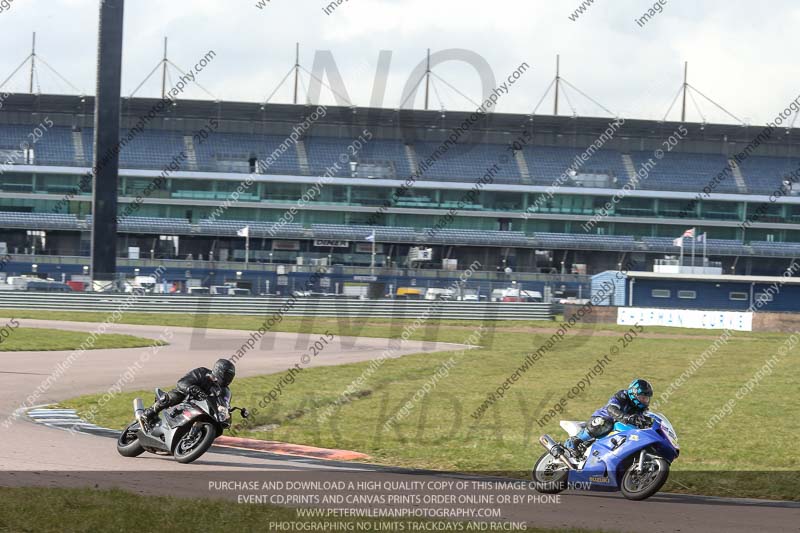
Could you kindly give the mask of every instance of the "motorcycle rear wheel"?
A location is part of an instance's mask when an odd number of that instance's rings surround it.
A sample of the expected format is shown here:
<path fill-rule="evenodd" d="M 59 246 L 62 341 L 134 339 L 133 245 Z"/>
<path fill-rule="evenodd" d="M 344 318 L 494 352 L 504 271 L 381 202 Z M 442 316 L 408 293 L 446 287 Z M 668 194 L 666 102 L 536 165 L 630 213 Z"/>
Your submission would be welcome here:
<path fill-rule="evenodd" d="M 124 429 L 117 442 L 117 450 L 119 454 L 125 457 L 135 457 L 141 455 L 146 450 L 140 445 L 136 432 L 139 428 L 139 422 L 137 421 L 131 424 Z"/>
<path fill-rule="evenodd" d="M 217 430 L 211 423 L 200 423 L 199 426 L 200 435 L 192 439 L 190 430 L 185 431 L 178 440 L 175 446 L 173 454 L 176 460 L 181 463 L 191 463 L 203 455 L 210 447 L 217 436 Z"/>
<path fill-rule="evenodd" d="M 651 456 L 645 464 L 643 472 L 639 473 L 636 469 L 636 463 L 631 464 L 626 470 L 621 480 L 620 489 L 623 494 L 627 499 L 637 501 L 646 499 L 657 493 L 668 479 L 670 464 L 665 459 L 655 456 Z"/>
<path fill-rule="evenodd" d="M 567 487 L 567 481 L 569 473 L 567 466 L 547 452 L 537 460 L 532 470 L 531 476 L 536 491 L 545 494 L 556 494 L 564 491 Z"/>

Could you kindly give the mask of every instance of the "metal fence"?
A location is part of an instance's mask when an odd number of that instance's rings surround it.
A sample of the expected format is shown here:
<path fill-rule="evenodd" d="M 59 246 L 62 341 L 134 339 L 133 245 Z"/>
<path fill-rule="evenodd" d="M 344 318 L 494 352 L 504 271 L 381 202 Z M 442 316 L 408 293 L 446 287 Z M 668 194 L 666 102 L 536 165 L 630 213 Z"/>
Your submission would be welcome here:
<path fill-rule="evenodd" d="M 423 315 L 439 319 L 485 320 L 552 320 L 559 310 L 557 305 L 541 303 L 434 301 L 392 300 L 364 300 L 337 298 L 281 298 L 269 297 L 161 295 L 155 294 L 41 293 L 17 291 L 1 291 L 0 296 L 0 309 L 112 312 L 124 308 L 127 312 L 158 313 L 250 315 L 268 317 L 273 315 L 290 316 L 397 318 L 417 318 Z"/>

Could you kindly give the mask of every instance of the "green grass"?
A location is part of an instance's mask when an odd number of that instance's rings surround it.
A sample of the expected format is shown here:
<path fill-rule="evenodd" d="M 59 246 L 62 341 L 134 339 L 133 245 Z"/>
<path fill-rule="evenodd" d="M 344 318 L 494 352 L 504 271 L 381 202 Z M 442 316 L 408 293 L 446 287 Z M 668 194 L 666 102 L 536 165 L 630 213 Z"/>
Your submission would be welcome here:
<path fill-rule="evenodd" d="M 202 524 L 201 530 L 206 533 L 228 533 L 232 531 L 270 531 L 270 522 L 314 523 L 312 518 L 298 518 L 294 509 L 267 505 L 237 504 L 220 500 L 195 500 L 189 505 L 182 499 L 170 497 L 141 496 L 117 490 L 36 488 L 0 488 L 0 532 L 27 533 L 88 533 L 114 531 L 193 531 L 191 524 Z M 342 524 L 340 531 L 376 531 L 378 522 L 373 520 L 341 518 L 325 518 L 327 522 Z M 578 533 L 589 530 L 569 529 L 537 529 L 529 528 L 521 531 Z M 345 528 L 348 523 L 352 529 Z M 403 529 L 387 529 L 399 531 Z"/>
<path fill-rule="evenodd" d="M 321 424 L 317 417 L 370 363 L 360 363 L 301 371 L 276 403 L 254 416 L 254 430 L 242 434 L 257 438 L 356 450 L 370 454 L 376 462 L 403 466 L 524 475 L 543 450 L 535 439 L 545 431 L 562 440 L 564 436 L 558 425 L 558 419 L 583 419 L 636 376 L 648 377 L 655 386 L 657 397 L 720 334 L 714 331 L 649 328 L 619 353 L 581 396 L 568 402 L 565 411 L 541 427 L 535 421 L 589 370 L 596 359 L 608 353 L 626 327 L 611 325 L 580 324 L 514 384 L 508 394 L 476 422 L 470 415 L 521 362 L 524 355 L 540 346 L 559 325 L 552 322 L 498 322 L 480 349 L 468 351 L 393 430 L 383 431 L 383 424 L 424 385 L 453 353 L 418 354 L 387 361 L 360 387 L 358 396 L 338 408 L 330 419 Z M 659 409 L 674 423 L 681 445 L 681 455 L 674 465 L 668 490 L 680 492 L 800 500 L 796 478 L 798 429 L 787 413 L 797 396 L 797 378 L 800 374 L 800 346 L 787 354 L 752 393 L 737 401 L 734 411 L 710 430 L 705 423 L 783 345 L 786 335 L 742 332 L 736 334 L 670 397 L 670 401 Z M 278 327 L 282 330 L 383 337 L 399 337 L 405 323 L 381 320 L 285 319 Z M 479 324 L 467 321 L 443 321 L 434 328 L 419 328 L 411 338 L 462 343 Z M 233 387 L 235 404 L 254 407 L 282 374 L 237 380 Z M 138 393 L 150 398 L 150 390 L 116 397 L 96 419 L 99 424 L 120 428 L 128 421 L 130 400 Z M 195 318 L 185 315 L 125 315 L 126 322 L 192 326 Z M 262 321 L 257 317 L 208 317 L 208 327 L 250 329 Z M 97 400 L 87 396 L 64 403 L 80 409 Z"/>
<path fill-rule="evenodd" d="M 9 335 L 0 342 L 0 352 L 71 350 L 76 349 L 89 338 L 89 332 L 78 332 L 55 329 L 33 328 L 20 327 L 11 331 Z M 121 334 L 101 334 L 96 337 L 94 344 L 89 349 L 102 349 L 133 348 L 163 344 L 162 341 Z"/>

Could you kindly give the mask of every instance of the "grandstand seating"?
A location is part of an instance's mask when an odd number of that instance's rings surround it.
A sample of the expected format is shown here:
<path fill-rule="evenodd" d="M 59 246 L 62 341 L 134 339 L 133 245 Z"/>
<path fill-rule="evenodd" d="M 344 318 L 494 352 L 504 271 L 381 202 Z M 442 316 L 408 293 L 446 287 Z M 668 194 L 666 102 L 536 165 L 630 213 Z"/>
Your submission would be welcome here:
<path fill-rule="evenodd" d="M 118 224 L 118 230 L 122 232 L 131 233 L 155 233 L 171 235 L 191 234 L 192 227 L 187 219 L 177 218 L 145 217 L 131 216 L 127 216 L 121 218 Z M 91 227 L 92 215 L 87 215 L 85 220 L 87 227 Z"/>
<path fill-rule="evenodd" d="M 283 238 L 309 238 L 309 233 L 299 224 L 293 223 L 289 223 L 282 225 L 272 222 L 260 222 L 237 220 L 214 220 L 202 219 L 198 225 L 197 234 L 219 236 L 236 236 L 238 231 L 248 226 L 251 237 L 262 238 L 274 237 Z"/>
<path fill-rule="evenodd" d="M 761 256 L 782 257 L 800 257 L 800 243 L 788 243 L 759 241 L 753 241 L 749 244 L 756 254 Z"/>
<path fill-rule="evenodd" d="M 630 155 L 636 169 L 640 169 L 647 162 L 652 159 L 655 164 L 649 172 L 646 179 L 639 179 L 638 188 L 642 189 L 665 190 L 699 192 L 716 176 L 723 171 L 728 163 L 727 157 L 720 154 L 701 154 L 679 153 L 675 152 L 665 153 L 663 158 L 659 160 L 653 157 L 653 152 L 632 152 Z M 719 181 L 714 189 L 715 192 L 724 192 L 733 193 L 740 192 L 734 177 L 729 172 L 724 180 Z"/>
<path fill-rule="evenodd" d="M 309 137 L 305 142 L 311 174 L 321 175 L 328 171 L 335 176 L 351 176 L 353 172 L 348 162 L 363 163 L 371 163 L 385 167 L 388 171 L 388 177 L 403 179 L 411 174 L 411 168 L 405 153 L 405 146 L 401 141 L 381 140 L 375 139 L 362 142 L 360 150 L 355 150 L 355 146 L 351 147 L 352 140 L 344 138 L 318 137 Z M 332 170 L 335 164 L 339 165 L 339 171 Z"/>
<path fill-rule="evenodd" d="M 574 164 L 576 157 L 580 157 L 586 148 L 576 148 L 533 146 L 523 147 L 523 153 L 528 166 L 532 181 L 538 184 L 549 185 L 555 182 Z M 585 162 L 575 165 L 579 173 L 589 173 L 606 174 L 612 177 L 617 177 L 619 187 L 627 182 L 628 174 L 623 163 L 622 154 L 614 150 L 603 149 L 597 151 Z"/>
<path fill-rule="evenodd" d="M 260 162 L 257 171 L 270 174 L 319 175 L 336 163 L 341 167 L 336 176 L 353 176 L 351 166 L 341 158 L 386 169 L 386 177 L 402 178 L 411 174 L 412 166 L 405 145 L 401 140 L 373 139 L 363 143 L 361 149 L 351 157 L 347 148 L 351 141 L 347 138 L 313 136 L 305 139 L 308 167 L 301 163 L 297 146 L 291 143 L 268 167 Z M 182 170 L 249 172 L 252 157 L 262 162 L 284 142 L 285 136 L 215 132 L 202 143 L 193 142 L 197 160 L 181 162 Z M 682 153 L 673 151 L 664 154 L 646 178 L 638 181 L 638 189 L 698 192 L 726 167 L 729 158 L 721 154 Z M 439 160 L 423 173 L 420 179 L 453 181 L 475 181 L 506 152 L 503 144 L 458 144 L 451 147 Z M 186 150 L 185 132 L 149 128 L 137 134 L 120 152 L 120 165 L 124 168 L 161 169 Z M 69 127 L 53 126 L 34 145 L 34 164 L 66 166 L 89 166 L 93 159 L 93 128 L 85 128 L 76 134 Z M 745 189 L 730 175 L 716 185 L 715 192 L 768 194 L 781 185 L 782 180 L 800 167 L 800 157 L 753 156 L 744 160 L 740 167 Z M 524 146 L 522 152 L 531 178 L 524 183 L 547 185 L 557 181 L 586 147 Z M 621 187 L 630 180 L 621 151 L 601 148 L 577 169 L 579 173 L 607 175 L 617 180 L 611 186 Z M 0 128 L 0 155 L 7 155 L 19 150 L 20 143 L 30 139 L 29 134 L 36 125 L 2 124 Z M 523 179 L 515 160 L 511 158 L 494 177 L 496 183 L 521 183 Z M 439 147 L 439 142 L 425 141 L 410 146 L 417 161 L 423 161 Z M 635 170 L 654 156 L 651 151 L 634 151 L 629 154 Z M 15 164 L 26 163 L 20 155 Z M 127 135 L 129 130 L 121 130 L 121 136 Z M 383 171 L 373 177 L 383 177 Z"/>
<path fill-rule="evenodd" d="M 519 183 L 522 178 L 515 160 L 510 158 L 507 163 L 501 164 L 500 160 L 502 156 L 510 154 L 505 145 L 491 144 L 457 144 L 449 147 L 443 155 L 422 173 L 421 179 L 456 181 L 474 181 L 485 175 L 493 165 L 497 165 L 499 169 L 492 177 L 495 182 Z M 415 143 L 414 147 L 418 162 L 423 162 L 440 148 L 441 143 L 425 142 Z"/>
<path fill-rule="evenodd" d="M 198 168 L 202 170 L 234 172 L 249 172 L 249 159 L 254 158 L 264 163 L 259 163 L 259 172 L 270 174 L 287 174 L 302 175 L 295 144 L 288 144 L 286 150 L 279 149 L 286 138 L 282 136 L 272 135 L 255 135 L 215 132 L 204 142 L 200 144 L 195 143 L 195 149 L 197 157 Z M 265 160 L 277 150 L 279 154 L 267 165 Z"/>
<path fill-rule="evenodd" d="M 36 125 L 0 125 L 0 150 L 7 152 L 19 152 L 21 143 L 26 142 L 33 147 L 33 164 L 61 166 L 73 166 L 77 164 L 70 128 L 62 127 L 53 127 L 46 130 L 34 143 L 31 134 Z M 24 158 L 20 153 L 17 157 L 13 157 L 14 164 L 26 164 Z"/>
<path fill-rule="evenodd" d="M 674 245 L 672 237 L 643 237 L 639 240 L 626 236 L 537 232 L 530 236 L 518 231 L 473 230 L 454 228 L 441 229 L 358 225 L 314 224 L 308 227 L 295 223 L 281 225 L 271 222 L 258 222 L 239 220 L 201 220 L 194 226 L 187 219 L 127 216 L 120 220 L 119 231 L 126 233 L 235 237 L 240 229 L 249 226 L 251 238 L 264 238 L 345 240 L 357 242 L 367 242 L 367 238 L 375 230 L 376 242 L 434 245 L 497 246 L 629 252 L 633 251 L 677 254 L 681 248 Z M 86 231 L 91 227 L 91 214 L 83 221 L 71 214 L 0 212 L 0 227 L 45 230 Z M 800 257 L 800 243 L 787 243 L 760 241 L 745 243 L 735 240 L 709 239 L 706 247 L 708 255 L 725 256 L 754 256 L 791 258 Z M 692 239 L 686 238 L 683 243 L 685 253 L 692 248 Z M 696 254 L 701 254 L 703 243 L 695 243 Z"/>
<path fill-rule="evenodd" d="M 50 214 L 0 211 L 0 227 L 19 228 L 41 230 L 79 230 L 79 222 L 76 216 L 71 214 L 58 214 L 54 213 Z"/>
<path fill-rule="evenodd" d="M 536 246 L 545 247 L 550 247 L 564 249 L 587 249 L 602 250 L 625 251 L 632 251 L 637 248 L 634 238 L 630 236 L 617 236 L 586 234 L 546 233 L 540 233 L 536 232 L 532 238 L 532 244 Z"/>
<path fill-rule="evenodd" d="M 781 158 L 761 156 L 751 156 L 741 162 L 740 167 L 750 192 L 764 192 L 768 193 L 781 186 L 784 179 L 800 168 L 800 159 L 796 158 Z"/>

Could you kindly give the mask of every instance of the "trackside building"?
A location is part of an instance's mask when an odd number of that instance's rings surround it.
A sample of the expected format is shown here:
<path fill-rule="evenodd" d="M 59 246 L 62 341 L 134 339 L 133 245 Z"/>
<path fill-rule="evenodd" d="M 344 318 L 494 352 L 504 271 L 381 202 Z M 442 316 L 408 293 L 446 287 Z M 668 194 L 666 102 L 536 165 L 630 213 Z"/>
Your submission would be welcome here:
<path fill-rule="evenodd" d="M 593 276 L 591 284 L 593 297 L 602 285 L 610 281 L 614 283 L 614 290 L 597 305 L 626 307 L 706 310 L 745 311 L 800 312 L 800 279 L 791 276 L 800 270 L 800 265 L 793 264 L 780 276 L 752 276 L 738 275 L 607 271 Z"/>

